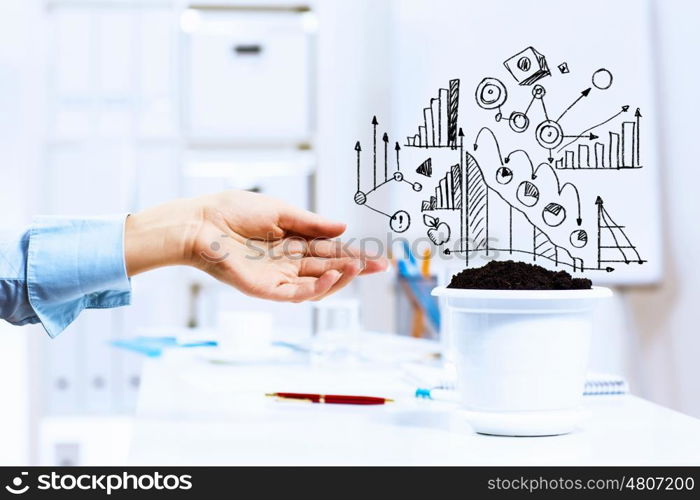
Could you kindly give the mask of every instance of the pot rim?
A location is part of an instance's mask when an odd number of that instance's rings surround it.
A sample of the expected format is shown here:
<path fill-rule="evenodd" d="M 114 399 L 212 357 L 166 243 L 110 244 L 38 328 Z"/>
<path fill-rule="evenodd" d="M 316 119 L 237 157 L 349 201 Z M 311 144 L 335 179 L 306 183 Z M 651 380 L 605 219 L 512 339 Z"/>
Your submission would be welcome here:
<path fill-rule="evenodd" d="M 613 293 L 610 289 L 606 287 L 594 286 L 590 289 L 566 290 L 506 290 L 484 289 L 462 289 L 448 288 L 444 286 L 437 286 L 431 291 L 431 295 L 439 297 L 468 299 L 509 300 L 558 300 L 602 299 L 612 297 Z"/>

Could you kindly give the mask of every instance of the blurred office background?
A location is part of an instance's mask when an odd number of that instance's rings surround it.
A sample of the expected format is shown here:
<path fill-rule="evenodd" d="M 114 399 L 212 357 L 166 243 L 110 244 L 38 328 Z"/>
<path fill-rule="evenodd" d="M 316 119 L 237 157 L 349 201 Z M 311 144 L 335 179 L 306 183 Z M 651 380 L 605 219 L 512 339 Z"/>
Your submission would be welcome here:
<path fill-rule="evenodd" d="M 1 228 L 29 224 L 33 214 L 91 214 L 132 212 L 180 196 L 191 196 L 232 188 L 256 190 L 348 222 L 350 236 L 384 235 L 384 221 L 369 217 L 351 202 L 354 171 L 347 152 L 356 137 L 365 133 L 370 114 L 392 117 L 393 93 L 403 84 L 393 76 L 401 51 L 395 41 L 418 26 L 395 23 L 399 4 L 404 20 L 417 19 L 430 2 L 389 0 L 317 1 L 218 1 L 205 4 L 174 0 L 3 0 L 0 4 L 0 188 Z M 139 385 L 140 357 L 108 346 L 110 340 L 170 329 L 215 327 L 218 311 L 249 308 L 272 312 L 277 323 L 303 330 L 311 327 L 311 306 L 269 304 L 250 300 L 189 269 L 164 269 L 133 279 L 133 307 L 107 311 L 87 311 L 63 334 L 51 342 L 39 326 L 18 328 L 0 324 L 0 443 L 0 463 L 83 464 L 123 461 Z M 639 83 L 654 86 L 660 123 L 653 132 L 658 135 L 664 227 L 664 275 L 657 284 L 619 288 L 617 301 L 602 313 L 592 358 L 596 368 L 625 374 L 636 394 L 700 418 L 700 379 L 697 304 L 700 299 L 700 273 L 694 263 L 700 244 L 696 221 L 700 208 L 696 189 L 700 178 L 694 162 L 700 110 L 696 89 L 700 71 L 694 62 L 700 39 L 695 26 L 700 7 L 695 1 L 640 1 L 650 12 L 655 81 Z M 388 273 L 359 280 L 348 293 L 361 299 L 363 326 L 377 331 L 397 330 L 395 274 Z M 455 73 L 469 71 L 469 64 L 454 57 Z M 459 26 L 458 17 L 445 20 Z"/>

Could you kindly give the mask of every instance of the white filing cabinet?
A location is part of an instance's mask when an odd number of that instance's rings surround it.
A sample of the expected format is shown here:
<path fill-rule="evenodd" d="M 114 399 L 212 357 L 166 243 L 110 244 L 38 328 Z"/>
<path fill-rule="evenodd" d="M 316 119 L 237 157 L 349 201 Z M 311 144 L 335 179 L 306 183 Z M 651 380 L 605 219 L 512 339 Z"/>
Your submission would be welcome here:
<path fill-rule="evenodd" d="M 305 28 L 305 13 L 292 11 L 192 10 L 194 20 L 184 38 L 184 77 L 185 89 L 184 116 L 189 139 L 220 140 L 228 142 L 290 142 L 307 140 L 311 131 L 311 104 L 310 93 L 311 37 Z"/>

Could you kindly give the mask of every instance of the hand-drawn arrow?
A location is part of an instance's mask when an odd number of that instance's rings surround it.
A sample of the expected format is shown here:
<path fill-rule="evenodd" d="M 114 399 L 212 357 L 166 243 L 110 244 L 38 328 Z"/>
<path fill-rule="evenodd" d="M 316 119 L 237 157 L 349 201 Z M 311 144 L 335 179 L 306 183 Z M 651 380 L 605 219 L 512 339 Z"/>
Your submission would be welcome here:
<path fill-rule="evenodd" d="M 360 156 L 361 148 L 360 143 L 358 140 L 354 148 L 357 153 L 357 190 L 359 193 L 360 189 Z"/>
<path fill-rule="evenodd" d="M 474 151 L 478 150 L 478 142 L 481 135 L 483 131 L 488 131 L 491 136 L 492 137 L 496 147 L 499 158 L 499 160 L 503 165 L 503 158 L 500 150 L 500 146 L 496 137 L 494 133 L 490 128 L 486 127 L 482 127 L 477 134 L 473 144 Z"/>
<path fill-rule="evenodd" d="M 564 110 L 556 121 L 557 122 L 559 122 L 564 115 L 576 104 L 584 97 L 588 96 L 591 90 L 590 86 L 589 88 L 586 89 L 580 92 L 580 94 L 575 101 Z"/>
<path fill-rule="evenodd" d="M 385 132 L 382 139 L 384 143 L 384 165 L 385 181 L 388 180 L 388 163 L 387 159 L 388 141 L 388 136 L 386 132 Z"/>
<path fill-rule="evenodd" d="M 532 180 L 536 179 L 535 171 L 534 166 L 528 154 L 525 150 L 519 149 L 512 151 L 504 158 L 503 162 L 505 163 L 509 163 L 510 161 L 511 156 L 515 154 L 516 153 L 520 153 L 524 155 L 530 166 L 531 170 L 531 178 Z"/>
<path fill-rule="evenodd" d="M 581 226 L 582 223 L 581 210 L 580 195 L 577 187 L 573 184 L 569 182 L 566 182 L 559 190 L 559 192 L 560 196 L 562 192 L 566 186 L 570 186 L 575 190 L 576 194 L 577 204 L 577 208 L 578 216 L 576 220 L 578 226 Z"/>
<path fill-rule="evenodd" d="M 575 185 L 570 182 L 566 182 L 566 183 L 560 186 L 559 183 L 559 179 L 556 172 L 550 164 L 546 163 L 540 163 L 535 169 L 534 167 L 531 177 L 532 181 L 536 179 L 538 170 L 543 166 L 548 167 L 552 172 L 558 185 L 557 186 L 558 193 L 560 196 L 564 189 L 567 185 L 572 187 L 576 191 L 577 205 L 577 212 L 578 216 L 576 220 L 579 227 L 582 223 L 581 210 L 580 195 L 578 189 Z M 523 152 L 527 157 L 527 153 Z"/>
<path fill-rule="evenodd" d="M 374 189 L 377 185 L 376 170 L 376 142 L 377 128 L 378 122 L 375 114 L 372 119 L 373 131 L 373 161 Z"/>
<path fill-rule="evenodd" d="M 467 212 L 468 190 L 468 182 L 466 173 L 463 163 L 465 159 L 464 154 L 464 133 L 461 127 L 459 127 L 458 134 L 460 141 L 460 159 L 459 163 L 462 180 L 463 185 L 459 187 L 462 189 L 462 205 L 461 203 L 462 210 L 460 213 L 460 245 L 464 242 L 465 220 Z M 469 265 L 468 252 L 467 252 L 465 260 L 465 265 Z"/>
<path fill-rule="evenodd" d="M 640 143 L 639 139 L 640 133 L 640 119 L 642 116 L 639 108 L 637 108 L 635 112 L 636 122 L 636 156 L 637 166 L 641 165 L 640 160 Z"/>
<path fill-rule="evenodd" d="M 531 179 L 534 180 L 537 178 L 537 173 L 539 169 L 543 166 L 546 166 L 550 168 L 551 170 L 551 165 L 550 165 L 546 163 L 540 163 L 535 169 L 534 167 L 531 177 Z M 556 172 L 555 175 L 556 177 Z"/>
<path fill-rule="evenodd" d="M 397 171 L 400 171 L 399 154 L 400 148 L 401 150 L 399 143 L 397 142 L 395 143 L 396 159 Z"/>
<path fill-rule="evenodd" d="M 597 250 L 597 254 L 598 268 L 600 268 L 601 260 L 601 217 L 603 201 L 601 197 L 598 195 L 595 200 L 595 204 L 597 207 Z"/>
<path fill-rule="evenodd" d="M 561 146 L 557 150 L 557 152 L 561 152 L 562 150 L 578 140 L 581 137 L 585 137 L 585 135 L 592 130 L 605 124 L 614 119 L 621 114 L 629 110 L 629 105 L 625 105 L 621 107 L 621 111 L 618 112 L 609 118 L 583 131 L 580 136 L 571 140 L 567 143 Z"/>
<path fill-rule="evenodd" d="M 561 137 L 568 138 L 578 138 L 576 139 L 584 138 L 588 138 L 589 140 L 593 140 L 598 138 L 600 137 L 592 133 L 585 133 L 581 135 L 564 135 Z"/>

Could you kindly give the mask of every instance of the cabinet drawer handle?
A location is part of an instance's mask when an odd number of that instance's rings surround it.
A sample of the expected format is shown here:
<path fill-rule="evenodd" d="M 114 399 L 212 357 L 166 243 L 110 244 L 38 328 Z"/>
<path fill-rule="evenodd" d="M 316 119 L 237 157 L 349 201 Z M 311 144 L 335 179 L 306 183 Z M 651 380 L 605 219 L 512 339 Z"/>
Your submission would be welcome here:
<path fill-rule="evenodd" d="M 257 44 L 243 44 L 239 45 L 235 45 L 232 50 L 238 55 L 259 55 L 262 51 L 262 46 Z"/>

